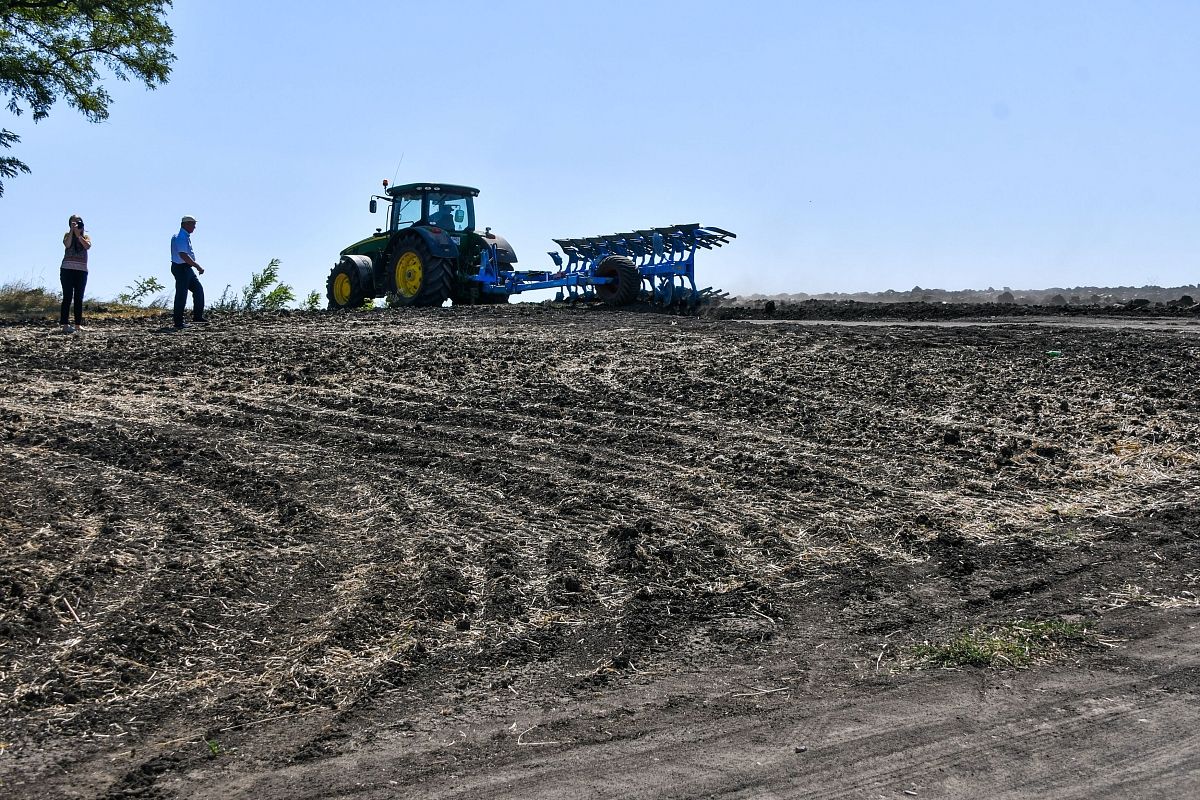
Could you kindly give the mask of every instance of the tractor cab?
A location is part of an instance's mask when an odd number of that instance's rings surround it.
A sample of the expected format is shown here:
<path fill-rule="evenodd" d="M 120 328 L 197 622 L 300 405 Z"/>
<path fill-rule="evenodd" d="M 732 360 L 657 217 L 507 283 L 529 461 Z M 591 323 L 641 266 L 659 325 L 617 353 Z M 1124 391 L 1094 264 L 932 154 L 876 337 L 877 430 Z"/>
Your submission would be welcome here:
<path fill-rule="evenodd" d="M 475 230 L 475 221 L 473 199 L 479 192 L 476 188 L 445 184 L 416 183 L 390 187 L 385 186 L 385 190 L 391 201 L 390 230 L 396 231 L 415 226 L 439 228 L 453 235 Z"/>

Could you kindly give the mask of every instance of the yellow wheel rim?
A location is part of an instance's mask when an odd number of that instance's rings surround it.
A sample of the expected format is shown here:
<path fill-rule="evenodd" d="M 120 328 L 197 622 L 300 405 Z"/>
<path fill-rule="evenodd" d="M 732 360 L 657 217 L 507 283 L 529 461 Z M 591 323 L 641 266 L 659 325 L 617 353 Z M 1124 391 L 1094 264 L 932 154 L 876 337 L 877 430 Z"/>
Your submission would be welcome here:
<path fill-rule="evenodd" d="M 335 303 L 339 306 L 344 306 L 348 305 L 353 290 L 352 283 L 348 275 L 343 273 L 337 275 L 334 280 L 333 291 Z"/>
<path fill-rule="evenodd" d="M 406 298 L 414 298 L 419 292 L 421 287 L 423 275 L 423 266 L 420 256 L 415 252 L 409 251 L 402 254 L 397 262 L 395 270 L 395 283 L 399 294 Z"/>

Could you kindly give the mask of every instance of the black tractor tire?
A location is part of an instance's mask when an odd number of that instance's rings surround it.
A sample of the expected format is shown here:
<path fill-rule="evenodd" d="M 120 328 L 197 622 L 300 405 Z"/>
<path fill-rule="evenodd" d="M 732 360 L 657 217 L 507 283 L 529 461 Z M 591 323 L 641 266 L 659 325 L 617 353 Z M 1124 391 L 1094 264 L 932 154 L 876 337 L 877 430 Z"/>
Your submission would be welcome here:
<path fill-rule="evenodd" d="M 327 292 L 328 308 L 332 310 L 342 310 L 362 307 L 367 298 L 373 297 L 373 282 L 370 269 L 365 267 L 357 257 L 343 256 L 331 271 L 327 281 Z"/>
<path fill-rule="evenodd" d="M 397 305 L 420 307 L 441 306 L 451 295 L 452 284 L 455 276 L 455 266 L 452 260 L 432 255 L 423 239 L 413 238 L 402 243 L 391 260 L 387 279 L 389 295 L 394 295 Z"/>
<path fill-rule="evenodd" d="M 463 281 L 457 281 L 452 289 L 451 298 L 453 305 L 458 306 L 474 305 L 478 301 L 478 289 L 474 288 L 471 283 Z"/>
<path fill-rule="evenodd" d="M 595 276 L 600 277 L 615 278 L 614 282 L 596 285 L 596 296 L 607 305 L 618 306 L 628 305 L 636 300 L 641 288 L 642 278 L 633 261 L 626 256 L 611 255 L 602 259 L 595 269 Z"/>

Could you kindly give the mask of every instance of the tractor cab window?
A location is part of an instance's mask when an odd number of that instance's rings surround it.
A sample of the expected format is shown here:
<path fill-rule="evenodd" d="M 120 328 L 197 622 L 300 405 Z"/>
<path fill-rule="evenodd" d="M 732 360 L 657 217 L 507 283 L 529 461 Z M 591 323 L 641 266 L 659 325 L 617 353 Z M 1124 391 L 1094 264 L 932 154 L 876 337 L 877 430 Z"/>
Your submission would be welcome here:
<path fill-rule="evenodd" d="M 429 216 L 430 224 L 453 233 L 466 231 L 472 228 L 474 222 L 472 212 L 471 198 L 462 194 L 433 192 L 429 196 Z"/>
<path fill-rule="evenodd" d="M 402 195 L 395 198 L 393 205 L 394 222 L 393 229 L 398 229 L 412 226 L 421 220 L 422 203 L 420 195 L 411 196 Z"/>

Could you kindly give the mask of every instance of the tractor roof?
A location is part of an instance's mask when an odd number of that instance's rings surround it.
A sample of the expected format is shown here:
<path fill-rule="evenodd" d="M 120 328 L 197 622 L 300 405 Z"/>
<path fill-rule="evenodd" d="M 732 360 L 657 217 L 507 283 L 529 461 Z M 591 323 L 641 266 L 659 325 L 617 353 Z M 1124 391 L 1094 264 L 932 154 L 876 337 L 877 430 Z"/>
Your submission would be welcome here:
<path fill-rule="evenodd" d="M 453 184 L 425 182 L 419 182 L 395 186 L 389 186 L 385 191 L 392 196 L 429 191 L 446 191 L 467 194 L 473 197 L 478 195 L 480 191 L 476 188 Z"/>

